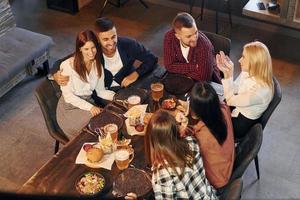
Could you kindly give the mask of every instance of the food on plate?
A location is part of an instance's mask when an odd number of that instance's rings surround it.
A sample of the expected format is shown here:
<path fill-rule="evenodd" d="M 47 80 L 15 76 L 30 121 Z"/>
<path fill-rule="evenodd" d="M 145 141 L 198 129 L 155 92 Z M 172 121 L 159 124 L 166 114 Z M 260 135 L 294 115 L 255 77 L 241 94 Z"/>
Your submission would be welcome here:
<path fill-rule="evenodd" d="M 181 112 L 177 112 L 175 118 L 177 122 L 183 125 L 183 124 L 187 124 L 188 122 L 188 118 L 184 115 L 185 114 Z"/>
<path fill-rule="evenodd" d="M 176 100 L 174 98 L 171 98 L 163 100 L 162 105 L 161 105 L 163 109 L 167 109 L 170 110 L 175 108 L 176 106 Z"/>
<path fill-rule="evenodd" d="M 93 144 L 84 144 L 83 147 L 84 151 L 86 151 L 86 152 L 93 147 Z"/>
<path fill-rule="evenodd" d="M 99 139 L 100 145 L 106 155 L 107 154 L 112 153 L 113 149 L 113 143 L 112 139 L 109 134 L 108 134 L 106 138 L 103 138 Z"/>
<path fill-rule="evenodd" d="M 104 188 L 105 182 L 103 176 L 97 173 L 91 172 L 87 172 L 89 173 L 85 173 L 78 181 L 75 186 L 76 186 L 77 191 L 81 193 L 82 194 L 91 195 L 95 194 L 99 192 Z"/>
<path fill-rule="evenodd" d="M 143 119 L 145 125 L 147 125 L 149 122 L 152 116 L 152 113 L 145 113 L 144 117 L 144 121 Z"/>
<path fill-rule="evenodd" d="M 101 148 L 97 148 L 93 147 L 89 149 L 88 149 L 86 153 L 87 160 L 92 163 L 98 162 L 102 160 L 101 159 L 103 158 L 104 153 L 102 149 Z"/>
<path fill-rule="evenodd" d="M 135 130 L 139 132 L 143 132 L 145 127 L 143 124 L 139 124 L 135 126 Z"/>
<path fill-rule="evenodd" d="M 186 117 L 188 115 L 189 111 L 189 102 L 187 101 L 178 100 L 179 105 L 177 105 L 176 109 L 184 113 Z"/>
<path fill-rule="evenodd" d="M 117 146 L 126 146 L 130 144 L 131 140 L 132 139 L 128 139 L 124 138 L 121 140 L 117 140 L 116 143 Z"/>

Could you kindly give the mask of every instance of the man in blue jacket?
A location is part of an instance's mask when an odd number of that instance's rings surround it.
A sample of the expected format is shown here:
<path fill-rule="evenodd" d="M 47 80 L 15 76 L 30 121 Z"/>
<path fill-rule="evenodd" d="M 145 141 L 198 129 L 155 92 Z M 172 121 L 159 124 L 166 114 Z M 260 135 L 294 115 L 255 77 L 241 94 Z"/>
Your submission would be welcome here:
<path fill-rule="evenodd" d="M 105 71 L 105 86 L 109 88 L 119 86 L 124 87 L 128 86 L 134 82 L 141 76 L 153 70 L 157 64 L 158 58 L 155 56 L 146 48 L 141 44 L 135 40 L 130 38 L 126 37 L 117 36 L 116 28 L 114 24 L 110 19 L 106 18 L 98 18 L 95 24 L 95 28 L 101 47 L 102 51 L 102 55 L 100 59 Z M 53 75 L 56 82 L 60 85 L 65 85 L 68 81 L 68 77 L 62 76 L 59 71 Z M 140 65 L 136 67 L 133 65 L 136 60 L 140 61 Z"/>

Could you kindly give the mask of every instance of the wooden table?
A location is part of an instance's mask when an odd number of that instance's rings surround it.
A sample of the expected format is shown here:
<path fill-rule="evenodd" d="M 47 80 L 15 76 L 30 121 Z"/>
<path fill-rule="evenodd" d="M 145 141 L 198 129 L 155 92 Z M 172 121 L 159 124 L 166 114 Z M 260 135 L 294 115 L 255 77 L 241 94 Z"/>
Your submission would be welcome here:
<path fill-rule="evenodd" d="M 89 171 L 95 171 L 101 173 L 104 177 L 106 181 L 106 185 L 104 189 L 105 197 L 109 198 L 113 198 L 112 193 L 111 195 L 113 180 L 119 175 L 120 171 L 116 166 L 114 162 L 112 166 L 112 170 L 107 170 L 102 168 L 96 169 L 90 168 L 84 165 L 75 164 L 76 158 L 82 146 L 86 142 L 96 142 L 97 138 L 86 132 L 83 132 L 75 138 L 52 158 L 21 187 L 18 193 L 35 194 L 44 194 L 51 195 L 55 194 L 71 196 L 75 195 L 75 197 L 79 195 L 75 188 L 75 183 L 77 178 L 82 174 Z M 146 167 L 144 152 L 144 141 L 142 136 L 133 136 L 133 137 L 126 135 L 126 137 L 132 139 L 131 143 L 135 151 L 135 155 L 134 159 L 132 163 L 136 168 L 143 169 Z"/>

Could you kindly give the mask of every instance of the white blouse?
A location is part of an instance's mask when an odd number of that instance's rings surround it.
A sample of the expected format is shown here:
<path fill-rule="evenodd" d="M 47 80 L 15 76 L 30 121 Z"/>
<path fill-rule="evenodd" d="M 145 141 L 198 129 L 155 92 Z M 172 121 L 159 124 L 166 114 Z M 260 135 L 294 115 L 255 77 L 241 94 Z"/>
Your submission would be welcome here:
<path fill-rule="evenodd" d="M 74 70 L 73 65 L 74 58 L 72 57 L 61 63 L 60 68 L 62 70 L 62 75 L 69 76 L 69 80 L 66 86 L 60 86 L 61 90 L 62 90 L 62 94 L 66 103 L 69 103 L 76 107 L 81 108 L 79 109 L 90 111 L 93 105 L 79 96 L 88 96 L 92 95 L 93 90 L 96 90 L 98 96 L 104 99 L 112 100 L 114 92 L 109 90 L 106 90 L 104 84 L 104 74 L 102 70 L 100 79 L 97 75 L 96 61 L 93 63 L 91 70 L 89 74 L 87 74 L 87 82 L 81 81 L 79 74 Z"/>
<path fill-rule="evenodd" d="M 254 77 L 249 76 L 248 72 L 242 72 L 234 82 L 232 78 L 226 79 L 222 79 L 222 83 L 224 88 L 224 96 L 229 106 L 233 106 L 237 107 L 232 111 L 232 117 L 237 117 L 239 113 L 250 119 L 254 120 L 259 118 L 267 108 L 273 97 L 273 92 L 271 88 L 266 85 L 262 85 L 257 82 Z"/>

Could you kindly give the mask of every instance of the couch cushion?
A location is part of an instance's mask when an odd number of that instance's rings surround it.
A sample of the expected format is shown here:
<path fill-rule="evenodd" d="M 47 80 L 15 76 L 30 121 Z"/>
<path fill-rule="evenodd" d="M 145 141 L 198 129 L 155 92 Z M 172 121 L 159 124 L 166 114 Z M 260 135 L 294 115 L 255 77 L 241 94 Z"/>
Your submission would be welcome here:
<path fill-rule="evenodd" d="M 6 82 L 14 76 L 19 72 L 24 69 L 26 65 L 49 49 L 49 46 L 53 44 L 53 41 L 51 37 L 37 33 L 33 32 L 20 28 L 15 27 L 7 32 L 7 33 L 0 38 L 0 86 Z"/>

